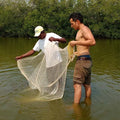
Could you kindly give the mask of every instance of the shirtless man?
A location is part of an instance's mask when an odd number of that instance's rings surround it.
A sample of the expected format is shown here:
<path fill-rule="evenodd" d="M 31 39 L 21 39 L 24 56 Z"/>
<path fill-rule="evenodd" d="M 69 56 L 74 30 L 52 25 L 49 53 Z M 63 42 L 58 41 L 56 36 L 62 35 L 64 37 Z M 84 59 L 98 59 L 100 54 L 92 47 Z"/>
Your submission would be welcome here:
<path fill-rule="evenodd" d="M 90 51 L 89 53 L 90 46 L 92 46 L 96 44 L 96 42 L 92 33 L 88 27 L 83 24 L 83 18 L 81 14 L 79 13 L 72 13 L 69 18 L 71 26 L 73 29 L 78 30 L 78 31 L 76 35 L 76 40 L 72 40 L 70 43 L 71 46 L 76 46 L 76 50 L 75 54 L 77 57 L 76 63 L 75 65 L 73 78 L 74 86 L 74 103 L 79 103 L 81 98 L 82 89 L 82 85 L 84 86 L 85 90 L 85 92 L 86 98 L 90 98 L 91 94 L 91 85 L 90 87 L 91 79 L 91 71 L 92 61 L 90 55 Z"/>

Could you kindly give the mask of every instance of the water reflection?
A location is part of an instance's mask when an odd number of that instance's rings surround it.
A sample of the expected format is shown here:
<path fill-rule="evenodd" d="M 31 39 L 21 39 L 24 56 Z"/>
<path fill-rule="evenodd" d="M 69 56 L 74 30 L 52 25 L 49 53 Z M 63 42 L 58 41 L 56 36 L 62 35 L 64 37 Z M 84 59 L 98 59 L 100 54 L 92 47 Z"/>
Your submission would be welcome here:
<path fill-rule="evenodd" d="M 73 104 L 73 108 L 74 112 L 73 116 L 75 120 L 91 120 L 91 99 L 87 98 L 85 100 L 79 104 Z"/>
<path fill-rule="evenodd" d="M 73 78 L 74 62 L 72 62 L 68 68 L 66 84 L 65 92 L 64 96 L 61 100 L 49 101 L 39 101 L 38 96 L 39 93 L 28 88 L 29 86 L 27 80 L 22 76 L 20 72 L 17 68 L 17 65 L 15 60 L 15 56 L 19 55 L 32 48 L 36 41 L 35 39 L 12 39 L 14 38 L 9 39 L 5 38 L 6 39 L 0 39 L 0 120 L 107 120 L 105 119 L 114 120 L 119 120 L 120 118 L 120 89 L 120 52 L 119 54 L 120 48 L 120 40 L 97 40 L 97 44 L 91 50 L 91 54 L 93 62 L 92 75 L 92 103 L 91 105 L 91 100 L 84 100 L 84 90 L 83 95 L 81 100 L 82 102 L 78 105 L 72 105 L 74 92 L 73 87 Z M 72 106 L 72 110 L 65 106 Z"/>
<path fill-rule="evenodd" d="M 69 115 L 68 117 L 66 111 L 65 106 L 62 100 L 54 100 L 56 101 L 52 101 L 46 102 L 47 101 L 40 102 L 40 101 L 38 102 L 34 101 L 36 102 L 26 103 L 22 103 L 20 104 L 20 108 L 18 112 L 17 117 L 16 119 L 19 120 L 67 120 L 65 119 L 69 120 Z"/>

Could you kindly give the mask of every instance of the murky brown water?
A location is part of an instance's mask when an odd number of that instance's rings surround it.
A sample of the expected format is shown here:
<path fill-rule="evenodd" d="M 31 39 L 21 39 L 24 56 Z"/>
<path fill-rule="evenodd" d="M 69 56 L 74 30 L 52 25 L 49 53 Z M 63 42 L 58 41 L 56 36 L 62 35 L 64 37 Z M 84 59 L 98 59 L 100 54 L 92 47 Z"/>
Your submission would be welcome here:
<path fill-rule="evenodd" d="M 119 120 L 120 118 L 120 61 L 120 40 L 97 40 L 96 46 L 92 47 L 91 51 L 91 55 L 93 59 L 92 78 L 92 96 L 91 101 L 84 102 L 84 88 L 82 94 L 81 104 L 77 106 L 73 106 L 73 86 L 72 79 L 74 66 L 74 62 L 71 63 L 68 68 L 67 79 L 65 91 L 63 99 L 52 101 L 39 101 L 37 98 L 38 91 L 34 91 L 30 89 L 26 80 L 21 74 L 16 65 L 15 56 L 19 55 L 26 52 L 31 49 L 34 45 L 36 41 L 35 39 L 26 39 L 0 38 L 0 120 Z"/>

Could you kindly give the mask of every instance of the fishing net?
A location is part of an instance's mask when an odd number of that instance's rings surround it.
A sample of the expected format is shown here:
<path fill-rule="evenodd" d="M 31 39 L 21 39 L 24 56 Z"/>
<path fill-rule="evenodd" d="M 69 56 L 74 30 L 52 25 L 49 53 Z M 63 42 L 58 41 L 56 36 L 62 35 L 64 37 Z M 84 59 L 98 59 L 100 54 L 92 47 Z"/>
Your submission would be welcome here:
<path fill-rule="evenodd" d="M 35 89 L 39 90 L 40 98 L 40 99 L 49 100 L 59 99 L 63 97 L 65 86 L 66 78 L 67 68 L 69 64 L 74 58 L 74 53 L 73 55 L 74 49 L 68 44 L 65 48 L 61 48 L 56 45 L 55 44 L 54 49 L 52 45 L 52 48 L 54 52 L 50 53 L 47 50 L 47 57 L 42 51 L 37 54 L 37 55 L 24 58 L 17 61 L 17 64 L 19 69 L 23 75 L 28 81 L 29 85 L 31 89 Z"/>

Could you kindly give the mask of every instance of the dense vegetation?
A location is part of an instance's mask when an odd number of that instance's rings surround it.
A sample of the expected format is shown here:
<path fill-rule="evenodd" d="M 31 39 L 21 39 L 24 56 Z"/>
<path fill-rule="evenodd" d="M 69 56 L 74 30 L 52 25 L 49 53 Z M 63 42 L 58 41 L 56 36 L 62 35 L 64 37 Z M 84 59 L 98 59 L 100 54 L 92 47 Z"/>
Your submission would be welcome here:
<path fill-rule="evenodd" d="M 49 32 L 53 31 L 64 37 L 69 38 L 74 38 L 75 36 L 75 31 L 71 29 L 69 21 L 69 15 L 73 12 L 80 12 L 83 14 L 84 18 L 84 24 L 85 24 L 90 27 L 95 37 L 107 38 L 116 39 L 120 39 L 120 0 L 0 0 L 0 36 L 5 37 L 32 37 L 34 33 L 34 28 L 38 25 L 42 25 L 48 33 Z"/>

